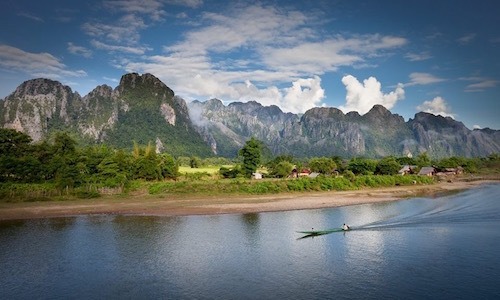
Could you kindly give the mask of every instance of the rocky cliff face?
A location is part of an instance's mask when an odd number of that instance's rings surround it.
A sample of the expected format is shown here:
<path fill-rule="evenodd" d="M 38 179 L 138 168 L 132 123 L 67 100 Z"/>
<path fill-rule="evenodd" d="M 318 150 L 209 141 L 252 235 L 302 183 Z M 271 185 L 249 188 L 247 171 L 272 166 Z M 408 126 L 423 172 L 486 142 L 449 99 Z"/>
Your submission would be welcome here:
<path fill-rule="evenodd" d="M 482 130 L 469 130 L 460 122 L 448 117 L 436 116 L 428 113 L 420 112 L 415 115 L 415 118 L 408 121 L 408 125 L 411 129 L 414 135 L 417 144 L 417 148 L 420 153 L 426 151 L 437 156 L 464 156 L 468 157 L 475 156 L 486 156 L 492 153 L 498 153 L 500 149 L 499 131 L 490 129 Z"/>
<path fill-rule="evenodd" d="M 75 116 L 73 112 L 81 106 L 81 97 L 67 86 L 65 86 L 58 82 L 47 79 L 34 79 L 23 83 L 10 95 L 4 99 L 2 107 L 0 119 L 4 128 L 10 128 L 27 133 L 35 141 L 39 141 L 45 137 L 51 128 L 63 128 L 72 126 L 72 122 Z"/>
<path fill-rule="evenodd" d="M 144 145 L 150 142 L 156 145 L 158 151 L 165 151 L 175 155 L 193 155 L 206 156 L 212 154 L 234 157 L 247 140 L 254 137 L 264 142 L 274 154 L 290 154 L 300 157 L 327 156 L 339 155 L 344 157 L 363 156 L 371 157 L 414 155 L 425 152 L 434 157 L 459 156 L 486 156 L 492 153 L 500 153 L 500 131 L 491 129 L 469 130 L 462 123 L 452 119 L 420 112 L 407 122 L 399 115 L 393 114 L 382 106 L 376 105 L 369 112 L 362 116 L 355 112 L 345 113 L 335 108 L 318 107 L 309 110 L 302 115 L 282 112 L 277 106 L 266 107 L 254 101 L 243 103 L 234 102 L 226 106 L 219 99 L 212 99 L 205 102 L 194 101 L 188 104 L 157 78 L 150 74 L 129 73 L 123 76 L 116 89 L 106 85 L 100 85 L 84 97 L 58 82 L 46 79 L 35 79 L 24 82 L 10 95 L 0 102 L 0 126 L 11 128 L 27 133 L 35 141 L 43 140 L 55 131 L 66 130 L 79 137 L 82 143 L 105 143 L 122 148 L 131 148 L 134 142 Z"/>
<path fill-rule="evenodd" d="M 232 103 L 225 107 L 220 100 L 214 99 L 204 102 L 195 101 L 189 104 L 192 118 L 206 141 L 210 141 L 213 150 L 222 155 L 234 155 L 244 142 L 253 136 L 265 142 L 275 154 L 290 154 L 303 157 L 340 155 L 344 157 L 363 156 L 373 157 L 417 155 L 424 152 L 436 157 L 457 156 L 483 156 L 500 152 L 499 131 L 490 129 L 470 131 L 461 123 L 452 119 L 424 113 L 417 114 L 414 119 L 407 122 L 400 116 L 392 113 L 382 106 L 376 105 L 367 113 L 361 117 L 356 111 L 346 114 L 335 108 L 318 107 L 310 109 L 303 115 L 286 114 L 276 107 L 264 107 L 255 102 L 241 103 Z"/>
<path fill-rule="evenodd" d="M 175 155 L 210 155 L 210 150 L 194 127 L 189 118 L 187 105 L 183 99 L 175 96 L 173 91 L 157 78 L 150 74 L 139 75 L 135 72 L 122 76 L 120 84 L 114 89 L 106 85 L 98 86 L 83 98 L 68 87 L 56 81 L 45 79 L 35 79 L 24 82 L 0 104 L 0 124 L 4 127 L 12 128 L 27 133 L 35 141 L 39 141 L 49 136 L 51 132 L 61 130 L 70 131 L 86 143 L 99 143 L 104 142 L 122 148 L 129 148 L 136 142 L 142 145 L 150 142 L 161 146 L 166 151 Z"/>
<path fill-rule="evenodd" d="M 244 145 L 245 141 L 253 137 L 266 142 L 274 152 L 278 152 L 282 129 L 284 124 L 290 124 L 299 120 L 296 115 L 283 113 L 277 106 L 265 107 L 254 101 L 244 103 L 234 102 L 225 107 L 219 99 L 212 99 L 205 102 L 194 101 L 189 103 L 190 115 L 191 119 L 197 126 L 199 131 L 203 136 L 206 142 L 210 144 L 214 153 L 223 156 L 235 156 L 240 148 Z"/>

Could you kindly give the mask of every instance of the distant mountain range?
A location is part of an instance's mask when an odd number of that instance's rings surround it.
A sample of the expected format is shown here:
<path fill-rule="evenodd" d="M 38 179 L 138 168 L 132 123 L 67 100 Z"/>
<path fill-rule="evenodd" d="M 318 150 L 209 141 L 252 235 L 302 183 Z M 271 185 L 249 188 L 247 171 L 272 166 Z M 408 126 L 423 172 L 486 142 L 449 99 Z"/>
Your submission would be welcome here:
<path fill-rule="evenodd" d="M 249 137 L 254 137 L 264 142 L 274 154 L 290 154 L 298 157 L 333 156 L 352 157 L 356 156 L 373 157 L 415 155 L 426 152 L 432 157 L 463 156 L 467 157 L 486 156 L 493 153 L 500 153 L 500 131 L 490 129 L 470 130 L 454 119 L 421 112 L 407 122 L 400 116 L 392 113 L 382 106 L 376 104 L 366 115 L 360 115 L 356 112 L 344 113 L 337 108 L 315 107 L 300 115 L 282 112 L 277 106 L 264 106 L 254 101 L 244 103 L 234 102 L 226 106 L 221 100 L 213 99 L 204 102 L 196 101 L 187 103 L 156 77 L 150 74 L 129 73 L 121 77 L 120 84 L 114 89 L 106 85 L 99 86 L 83 97 L 59 82 L 47 79 L 35 79 L 24 82 L 10 95 L 0 101 L 0 126 L 24 132 L 32 137 L 33 141 L 40 141 L 61 130 L 69 131 L 82 144 L 94 144 L 105 143 L 121 148 L 131 148 L 134 142 L 144 145 L 152 141 L 159 151 L 165 151 L 177 156 L 208 156 L 213 155 L 234 157 Z"/>

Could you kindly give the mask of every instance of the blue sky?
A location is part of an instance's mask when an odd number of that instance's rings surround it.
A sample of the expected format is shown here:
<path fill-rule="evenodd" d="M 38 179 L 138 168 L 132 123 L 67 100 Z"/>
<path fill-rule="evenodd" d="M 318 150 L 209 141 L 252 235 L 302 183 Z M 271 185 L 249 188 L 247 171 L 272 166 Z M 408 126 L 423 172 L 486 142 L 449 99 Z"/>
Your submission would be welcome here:
<path fill-rule="evenodd" d="M 476 127 L 500 129 L 500 3 L 492 0 L 466 1 L 431 0 L 411 1 L 367 0 L 261 1 L 155 0 L 134 1 L 128 0 L 71 1 L 63 0 L 33 1 L 29 0 L 2 0 L 0 16 L 0 98 L 7 96 L 25 80 L 41 77 L 59 80 L 84 96 L 98 85 L 105 84 L 116 87 L 122 75 L 129 72 L 152 73 L 187 101 L 217 98 L 226 102 L 255 100 L 265 105 L 277 105 L 285 112 L 302 113 L 314 106 L 338 107 L 346 113 L 353 110 L 365 114 L 374 104 L 380 104 L 408 120 L 420 111 L 454 117 L 471 129 Z"/>

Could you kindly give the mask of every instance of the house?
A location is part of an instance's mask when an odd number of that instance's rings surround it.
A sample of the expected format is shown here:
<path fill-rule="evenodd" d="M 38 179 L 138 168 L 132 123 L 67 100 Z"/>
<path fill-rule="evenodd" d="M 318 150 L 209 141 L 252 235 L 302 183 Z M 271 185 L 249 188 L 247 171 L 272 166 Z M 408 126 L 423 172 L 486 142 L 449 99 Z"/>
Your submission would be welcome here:
<path fill-rule="evenodd" d="M 255 172 L 256 173 L 252 173 L 252 179 L 254 179 L 259 180 L 263 178 L 261 173 Z"/>
<path fill-rule="evenodd" d="M 412 165 L 404 165 L 398 172 L 398 174 L 403 175 L 414 174 L 417 167 L 418 166 Z"/>
<path fill-rule="evenodd" d="M 422 167 L 418 174 L 418 175 L 427 176 L 431 176 L 435 175 L 436 171 L 434 167 Z"/>
<path fill-rule="evenodd" d="M 311 170 L 307 169 L 302 169 L 298 174 L 299 177 L 306 177 L 310 175 L 311 174 Z"/>
<path fill-rule="evenodd" d="M 438 176 L 451 176 L 463 174 L 463 169 L 462 167 L 458 167 L 456 168 L 444 168 L 440 170 L 435 174 Z"/>
<path fill-rule="evenodd" d="M 297 168 L 294 168 L 291 173 L 288 177 L 289 178 L 307 177 L 310 177 L 311 172 L 312 174 L 311 170 L 307 169 L 301 169 L 299 172 Z"/>
<path fill-rule="evenodd" d="M 313 178 L 313 179 L 320 175 L 320 173 L 315 172 L 311 172 L 308 176 L 309 178 Z"/>

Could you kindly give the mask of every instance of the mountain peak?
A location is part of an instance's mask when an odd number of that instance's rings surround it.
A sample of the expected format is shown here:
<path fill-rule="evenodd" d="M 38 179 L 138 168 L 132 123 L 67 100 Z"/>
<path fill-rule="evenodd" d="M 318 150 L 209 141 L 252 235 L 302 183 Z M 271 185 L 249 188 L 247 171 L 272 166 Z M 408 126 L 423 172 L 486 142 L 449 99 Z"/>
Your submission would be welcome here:
<path fill-rule="evenodd" d="M 119 85 L 114 89 L 106 85 L 98 86 L 83 98 L 66 86 L 57 81 L 40 78 L 24 82 L 0 104 L 0 126 L 19 130 L 30 135 L 34 141 L 40 141 L 56 131 L 63 129 L 83 137 L 111 144 L 117 147 L 130 147 L 132 139 L 140 144 L 146 144 L 150 141 L 160 141 L 172 155 L 208 155 L 211 150 L 218 155 L 235 157 L 244 142 L 252 136 L 264 141 L 274 154 L 286 153 L 303 157 L 336 155 L 378 157 L 427 152 L 433 157 L 454 156 L 481 156 L 500 152 L 500 132 L 488 129 L 470 131 L 461 123 L 449 117 L 436 116 L 428 113 L 418 113 L 406 123 L 401 116 L 392 113 L 381 105 L 376 105 L 367 113 L 361 116 L 358 112 L 349 112 L 345 114 L 339 109 L 331 107 L 318 107 L 310 109 L 302 115 L 282 112 L 278 105 L 265 106 L 255 101 L 232 103 L 226 106 L 220 99 L 211 99 L 205 102 L 193 101 L 187 106 L 184 100 L 179 97 L 158 78 L 150 74 L 129 73 L 122 76 Z"/>
<path fill-rule="evenodd" d="M 395 125 L 401 124 L 405 122 L 403 117 L 399 116 L 401 115 L 391 113 L 390 111 L 383 106 L 377 104 L 372 107 L 369 112 L 361 117 L 372 124 Z"/>
<path fill-rule="evenodd" d="M 44 78 L 38 78 L 36 79 L 32 79 L 24 82 L 17 88 L 13 94 L 14 96 L 27 95 L 32 95 L 30 96 L 39 95 L 46 95 L 52 93 L 56 90 L 65 88 L 66 92 L 73 93 L 70 87 L 64 85 L 58 81 L 53 80 Z"/>
<path fill-rule="evenodd" d="M 121 92 L 125 89 L 129 88 L 130 89 L 134 89 L 138 86 L 144 86 L 144 85 L 156 88 L 164 88 L 168 89 L 172 97 L 174 96 L 174 92 L 159 79 L 155 76 L 149 73 L 144 73 L 146 74 L 141 75 L 137 73 L 129 73 L 122 76 L 118 88 Z"/>
<path fill-rule="evenodd" d="M 109 86 L 105 84 L 104 85 L 100 85 L 93 89 L 86 97 L 111 97 L 113 91 L 112 87 Z"/>
<path fill-rule="evenodd" d="M 445 117 L 440 115 L 435 115 L 430 113 L 424 112 L 420 112 L 416 114 L 414 120 L 410 119 L 409 123 L 419 123 L 423 125 L 427 129 L 431 129 L 440 131 L 445 128 L 452 128 L 462 130 L 466 128 L 463 123 L 452 118 L 448 116 Z"/>
<path fill-rule="evenodd" d="M 387 109 L 383 106 L 379 104 L 375 104 L 366 114 L 366 115 L 383 116 L 391 115 L 392 113 Z"/>

